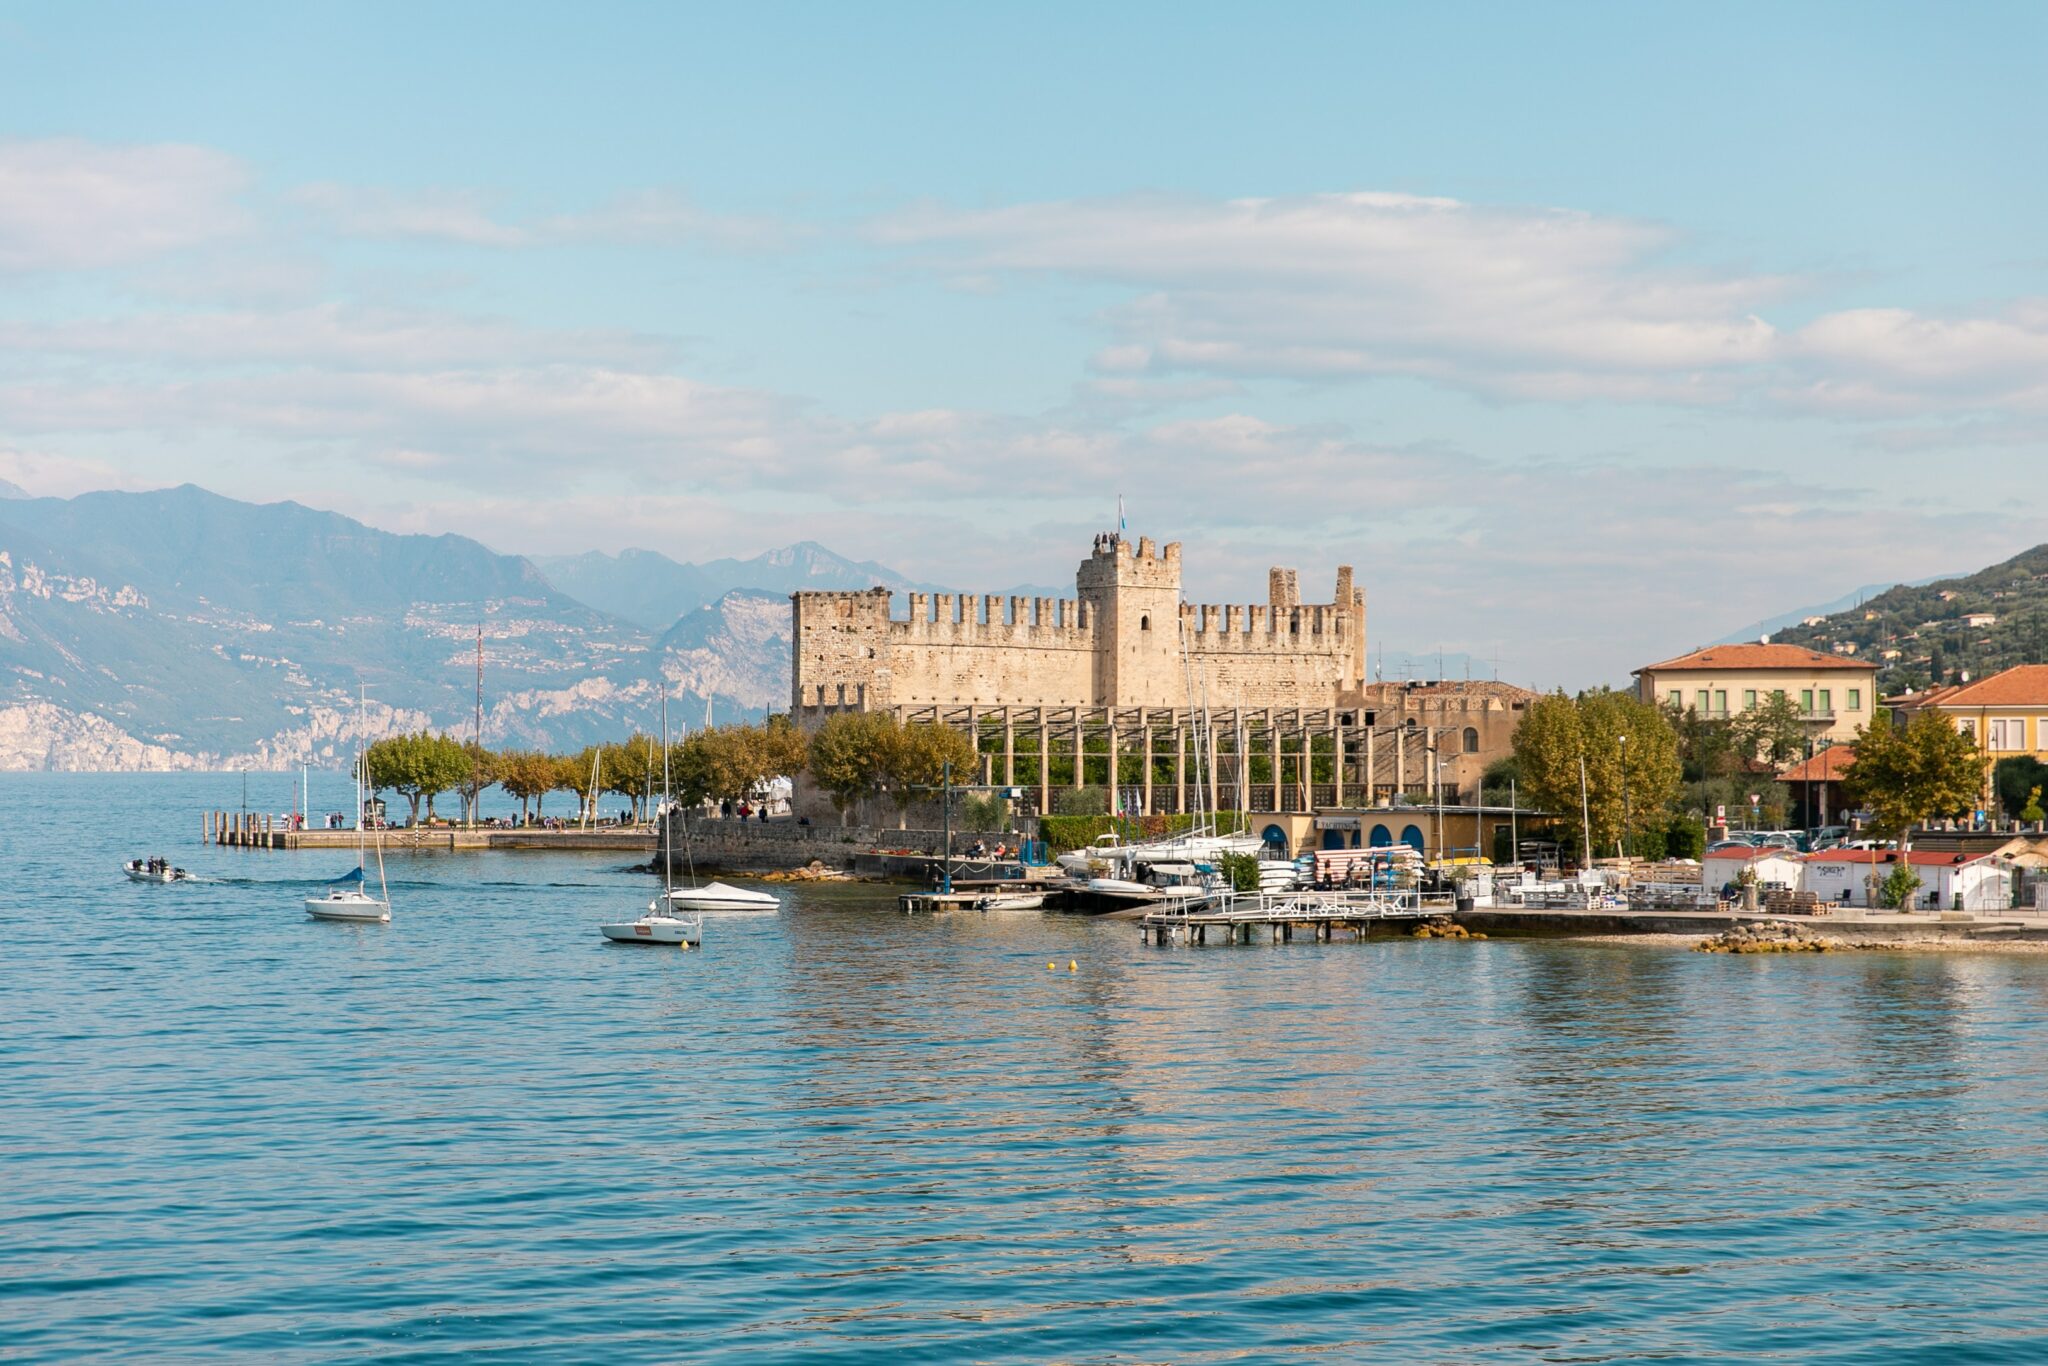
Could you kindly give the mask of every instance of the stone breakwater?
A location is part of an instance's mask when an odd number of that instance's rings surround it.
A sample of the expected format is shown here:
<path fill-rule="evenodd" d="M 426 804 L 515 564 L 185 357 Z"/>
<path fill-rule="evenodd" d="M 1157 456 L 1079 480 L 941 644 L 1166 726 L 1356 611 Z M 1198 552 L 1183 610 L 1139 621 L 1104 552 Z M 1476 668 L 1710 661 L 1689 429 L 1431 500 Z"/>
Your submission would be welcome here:
<path fill-rule="evenodd" d="M 1722 933 L 1699 940 L 1693 947 L 1696 952 L 1737 954 L 1823 952 L 1838 951 L 1852 947 L 1876 947 L 1872 945 L 1851 945 L 1842 940 L 1822 935 L 1805 925 L 1779 922 L 1761 922 L 1737 926 Z"/>

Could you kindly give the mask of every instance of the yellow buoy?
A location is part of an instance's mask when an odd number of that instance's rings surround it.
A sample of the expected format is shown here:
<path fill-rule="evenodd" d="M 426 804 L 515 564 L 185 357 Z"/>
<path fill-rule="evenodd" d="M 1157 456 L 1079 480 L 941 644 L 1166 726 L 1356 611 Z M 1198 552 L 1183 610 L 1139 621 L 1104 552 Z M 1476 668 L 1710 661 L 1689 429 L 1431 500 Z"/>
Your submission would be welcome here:
<path fill-rule="evenodd" d="M 1049 971 L 1056 971 L 1056 964 L 1053 962 L 1048 962 L 1047 967 Z"/>
<path fill-rule="evenodd" d="M 1070 960 L 1069 966 L 1070 972 L 1077 971 L 1077 962 L 1074 960 Z"/>

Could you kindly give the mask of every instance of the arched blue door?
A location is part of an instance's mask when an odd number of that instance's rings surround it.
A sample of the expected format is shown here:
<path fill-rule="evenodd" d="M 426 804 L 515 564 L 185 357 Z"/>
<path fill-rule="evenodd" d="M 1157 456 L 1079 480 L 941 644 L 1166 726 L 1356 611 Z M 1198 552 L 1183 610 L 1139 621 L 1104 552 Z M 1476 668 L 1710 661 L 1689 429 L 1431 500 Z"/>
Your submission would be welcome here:
<path fill-rule="evenodd" d="M 1401 842 L 1407 845 L 1420 853 L 1424 848 L 1424 840 L 1422 831 L 1416 826 L 1411 824 L 1405 827 L 1401 835 Z"/>
<path fill-rule="evenodd" d="M 1324 832 L 1321 847 L 1326 850 L 1339 850 L 1345 848 L 1345 833 L 1340 830 L 1331 829 Z"/>
<path fill-rule="evenodd" d="M 1385 824 L 1376 824 L 1372 829 L 1369 836 L 1369 848 L 1383 848 L 1390 847 L 1392 842 L 1391 832 Z"/>
<path fill-rule="evenodd" d="M 1288 856 L 1288 840 L 1285 831 L 1276 825 L 1269 825 L 1261 835 L 1270 855 L 1277 858 L 1284 858 Z"/>

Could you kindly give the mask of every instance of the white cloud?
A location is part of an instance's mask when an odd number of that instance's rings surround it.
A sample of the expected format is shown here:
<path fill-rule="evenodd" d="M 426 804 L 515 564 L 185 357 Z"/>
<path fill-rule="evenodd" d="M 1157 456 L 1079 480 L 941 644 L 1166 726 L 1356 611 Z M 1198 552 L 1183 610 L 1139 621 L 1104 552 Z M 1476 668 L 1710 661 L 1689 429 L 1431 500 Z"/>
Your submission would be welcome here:
<path fill-rule="evenodd" d="M 324 303 L 303 308 L 272 311 L 188 311 L 49 322 L 0 321 L 0 349 L 38 356 L 56 355 L 167 361 L 190 367 L 225 364 L 274 366 L 314 364 L 347 368 L 433 368 L 484 363 L 529 364 L 548 362 L 650 366 L 672 355 L 669 343 L 616 330 L 532 328 L 503 319 L 471 318 Z"/>
<path fill-rule="evenodd" d="M 293 201 L 319 216 L 340 233 L 364 237 L 436 240 L 472 246 L 504 248 L 524 246 L 531 240 L 526 230 L 497 221 L 482 197 L 471 190 L 431 189 L 404 192 L 378 187 L 362 187 L 323 182 L 298 187 L 290 196 Z"/>
<path fill-rule="evenodd" d="M 937 269 L 1056 273 L 1125 285 L 1137 293 L 1107 318 L 1120 339 L 1095 358 L 1103 373 L 1202 371 L 1235 376 L 1334 377 L 1406 373 L 1503 391 L 1544 390 L 1556 374 L 1570 375 L 1577 392 L 1656 396 L 1692 385 L 1691 376 L 1756 365 L 1772 357 L 1777 331 L 1755 311 L 1789 292 L 1782 277 L 1687 270 L 1667 262 L 1675 235 L 1653 225 L 1565 210 L 1496 208 L 1400 194 L 1355 193 L 1224 201 L 1147 197 L 1027 204 L 977 212 L 925 207 L 878 224 L 877 240 L 926 253 Z"/>
<path fill-rule="evenodd" d="M 251 222 L 238 200 L 249 179 L 240 161 L 212 149 L 181 144 L 113 145 L 64 138 L 0 141 L 0 271 L 72 270 L 124 265 L 246 232 Z"/>
<path fill-rule="evenodd" d="M 102 460 L 55 453 L 0 446 L 0 480 L 16 486 L 30 497 L 67 497 L 94 490 L 129 486 L 130 482 L 117 467 Z"/>
<path fill-rule="evenodd" d="M 2048 300 L 2030 299 L 2016 302 L 1997 316 L 1937 318 L 1895 308 L 1866 308 L 1830 313 L 1801 329 L 1794 339 L 1802 382 L 1783 391 L 1787 401 L 1852 415 L 1883 416 L 1949 410 L 2048 412 Z"/>
<path fill-rule="evenodd" d="M 660 246 L 696 242 L 737 249 L 781 247 L 805 234 L 795 225 L 771 218 L 718 214 L 704 210 L 680 192 L 659 187 L 626 192 L 588 210 L 518 217 L 503 210 L 488 193 L 463 187 L 407 190 L 322 182 L 295 189 L 289 197 L 341 235 L 429 241 L 502 249 L 586 243 Z"/>

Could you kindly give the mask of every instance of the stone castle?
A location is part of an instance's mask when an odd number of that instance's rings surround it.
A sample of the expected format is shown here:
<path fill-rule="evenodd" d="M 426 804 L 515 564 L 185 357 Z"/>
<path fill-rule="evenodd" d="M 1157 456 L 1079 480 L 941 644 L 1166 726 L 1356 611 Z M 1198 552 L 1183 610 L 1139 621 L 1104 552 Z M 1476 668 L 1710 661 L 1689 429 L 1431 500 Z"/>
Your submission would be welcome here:
<path fill-rule="evenodd" d="M 1220 606 L 1181 603 L 1181 545 L 1103 535 L 1078 569 L 1074 599 L 911 593 L 905 620 L 893 617 L 890 590 L 798 592 L 792 595 L 792 716 L 807 729 L 845 711 L 878 711 L 903 721 L 953 725 L 974 738 L 983 760 L 981 782 L 1026 788 L 1036 811 L 1053 810 L 1055 763 L 1063 786 L 1099 785 L 1124 794 L 1123 809 L 1149 812 L 1234 809 L 1292 812 L 1405 797 L 1460 801 L 1476 798 L 1486 764 L 1506 753 L 1532 692 L 1499 682 L 1367 682 L 1365 597 L 1348 566 L 1338 568 L 1332 602 L 1301 604 L 1295 570 L 1272 568 L 1266 604 Z"/>
<path fill-rule="evenodd" d="M 1221 606 L 1181 603 L 1181 544 L 1098 536 L 1093 552 L 1078 568 L 1075 599 L 910 593 L 908 619 L 893 618 L 889 590 L 794 593 L 792 700 L 794 710 L 847 707 L 894 710 L 930 705 L 999 708 L 1192 708 L 1210 702 L 1217 707 L 1326 708 L 1365 681 L 1366 601 L 1348 566 L 1338 568 L 1332 602 L 1302 604 L 1295 570 L 1271 569 L 1267 604 Z"/>

